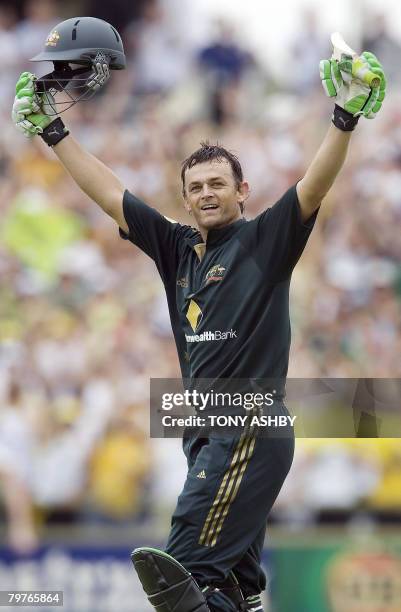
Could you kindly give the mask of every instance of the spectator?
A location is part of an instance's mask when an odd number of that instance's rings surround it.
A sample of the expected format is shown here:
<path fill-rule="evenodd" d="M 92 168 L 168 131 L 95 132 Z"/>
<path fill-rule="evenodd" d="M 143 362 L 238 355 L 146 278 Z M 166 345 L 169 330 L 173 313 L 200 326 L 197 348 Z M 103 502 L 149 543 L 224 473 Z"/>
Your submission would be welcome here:
<path fill-rule="evenodd" d="M 233 28 L 226 22 L 222 20 L 217 23 L 218 32 L 215 41 L 199 51 L 198 58 L 199 64 L 206 78 L 206 88 L 209 94 L 210 119 L 218 125 L 223 124 L 227 118 L 235 116 L 238 90 L 245 73 L 253 63 L 253 59 L 250 53 L 239 46 L 235 40 Z"/>
<path fill-rule="evenodd" d="M 314 8 L 308 8 L 303 11 L 292 46 L 292 51 L 290 61 L 296 66 L 296 70 L 291 72 L 291 87 L 296 95 L 305 95 L 313 89 L 321 88 L 318 69 L 320 60 L 328 55 L 329 51 L 328 37 L 326 32 L 322 28 L 321 23 Z"/>
<path fill-rule="evenodd" d="M 363 34 L 362 45 L 363 49 L 370 51 L 380 58 L 380 60 L 385 68 L 388 81 L 393 84 L 400 83 L 400 75 L 398 58 L 401 52 L 401 45 L 390 32 L 387 21 L 387 16 L 383 13 L 368 15 L 367 24 Z"/>
<path fill-rule="evenodd" d="M 2 496 L 6 513 L 7 525 L 7 539 L 9 546 L 18 554 L 28 554 L 35 550 L 38 545 L 38 535 L 34 517 L 34 506 L 30 486 L 32 476 L 31 471 L 31 465 L 34 445 L 33 432 L 25 411 L 20 387 L 13 379 L 10 384 L 8 395 L 8 401 L 0 413 L 0 480 Z"/>
<path fill-rule="evenodd" d="M 187 63 L 183 51 L 180 46 L 180 42 L 166 26 L 164 12 L 159 0 L 148 0 L 143 6 L 141 19 L 132 23 L 126 30 L 126 37 L 128 44 L 128 49 L 132 55 L 133 76 L 134 82 L 134 93 L 139 95 L 148 94 L 162 94 L 167 92 L 181 81 L 186 73 Z"/>

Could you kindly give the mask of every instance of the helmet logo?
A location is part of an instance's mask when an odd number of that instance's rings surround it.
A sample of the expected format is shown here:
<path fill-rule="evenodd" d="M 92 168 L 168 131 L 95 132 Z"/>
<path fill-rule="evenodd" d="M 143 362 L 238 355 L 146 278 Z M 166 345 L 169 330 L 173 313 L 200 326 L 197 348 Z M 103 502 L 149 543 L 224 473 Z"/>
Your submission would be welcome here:
<path fill-rule="evenodd" d="M 60 37 L 59 33 L 55 30 L 49 34 L 49 35 L 46 41 L 45 46 L 56 46 L 58 41 L 60 38 Z"/>

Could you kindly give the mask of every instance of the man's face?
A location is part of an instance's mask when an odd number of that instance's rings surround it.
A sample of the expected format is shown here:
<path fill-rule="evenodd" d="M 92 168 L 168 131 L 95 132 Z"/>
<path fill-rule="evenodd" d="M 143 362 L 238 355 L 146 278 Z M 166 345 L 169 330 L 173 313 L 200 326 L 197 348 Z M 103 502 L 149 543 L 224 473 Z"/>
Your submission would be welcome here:
<path fill-rule="evenodd" d="M 238 220 L 241 216 L 239 204 L 245 201 L 248 194 L 248 185 L 245 181 L 238 186 L 234 178 L 231 166 L 227 159 L 214 160 L 197 164 L 185 172 L 185 206 L 188 212 L 192 213 L 204 239 L 210 229 L 222 227 Z"/>

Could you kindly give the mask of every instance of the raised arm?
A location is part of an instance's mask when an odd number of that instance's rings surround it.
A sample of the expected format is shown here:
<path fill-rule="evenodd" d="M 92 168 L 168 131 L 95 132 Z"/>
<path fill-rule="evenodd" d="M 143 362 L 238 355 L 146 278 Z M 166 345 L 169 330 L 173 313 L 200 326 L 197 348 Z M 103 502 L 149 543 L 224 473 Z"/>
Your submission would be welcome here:
<path fill-rule="evenodd" d="M 124 217 L 122 204 L 123 200 L 124 188 L 121 182 L 115 174 L 104 164 L 94 156 L 87 152 L 70 134 L 52 148 L 60 161 L 76 183 L 86 195 L 98 204 L 107 214 L 111 216 L 124 231 L 128 233 L 128 227 Z"/>
<path fill-rule="evenodd" d="M 124 231 L 128 232 L 128 227 L 125 220 L 122 206 L 123 200 L 124 188 L 117 176 L 99 160 L 83 148 L 69 133 L 65 128 L 60 118 L 56 118 L 54 114 L 50 115 L 46 114 L 53 110 L 49 104 L 38 105 L 39 98 L 35 93 L 34 83 L 36 77 L 30 73 L 23 73 L 18 80 L 16 87 L 16 95 L 13 107 L 12 118 L 17 127 L 27 137 L 32 137 L 39 133 L 43 138 L 53 149 L 60 161 L 79 187 L 108 214 L 113 218 Z M 52 99 L 48 95 L 46 100 Z"/>
<path fill-rule="evenodd" d="M 300 205 L 302 218 L 305 222 L 312 215 L 328 192 L 335 180 L 344 163 L 346 156 L 351 136 L 351 132 L 345 132 L 332 125 L 331 125 L 318 151 L 303 178 L 297 185 L 297 194 Z"/>
<path fill-rule="evenodd" d="M 382 66 L 374 55 L 365 51 L 360 57 L 350 58 L 343 62 L 339 62 L 335 59 L 323 60 L 320 64 L 320 73 L 324 89 L 327 95 L 334 98 L 336 102 L 331 125 L 323 142 L 301 181 L 297 185 L 297 192 L 303 220 L 307 220 L 319 206 L 333 184 L 345 161 L 351 135 L 357 124 L 361 115 L 372 120 L 380 109 L 385 95 L 386 81 Z M 366 84 L 366 75 L 373 73 L 378 75 L 380 83 L 374 87 Z"/>

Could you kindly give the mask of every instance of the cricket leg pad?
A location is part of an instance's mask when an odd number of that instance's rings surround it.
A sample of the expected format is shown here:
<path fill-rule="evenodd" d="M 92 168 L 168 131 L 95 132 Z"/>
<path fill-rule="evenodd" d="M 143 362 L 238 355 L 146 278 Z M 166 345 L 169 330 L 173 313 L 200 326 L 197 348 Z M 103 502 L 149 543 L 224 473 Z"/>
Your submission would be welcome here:
<path fill-rule="evenodd" d="M 205 596 L 192 576 L 181 564 L 168 554 L 158 549 L 144 547 L 133 550 L 131 557 L 135 569 L 150 603 L 157 612 L 210 612 Z"/>

